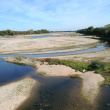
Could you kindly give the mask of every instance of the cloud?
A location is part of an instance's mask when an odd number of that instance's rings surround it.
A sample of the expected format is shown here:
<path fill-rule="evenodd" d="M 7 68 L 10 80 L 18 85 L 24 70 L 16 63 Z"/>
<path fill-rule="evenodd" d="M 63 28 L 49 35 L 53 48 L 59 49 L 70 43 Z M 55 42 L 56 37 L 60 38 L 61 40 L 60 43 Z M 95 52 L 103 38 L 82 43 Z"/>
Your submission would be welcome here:
<path fill-rule="evenodd" d="M 109 11 L 110 9 L 110 1 L 108 0 L 69 0 L 70 1 L 64 0 L 30 0 L 11 0 L 10 2 L 7 0 L 1 0 L 0 3 L 0 18 L 4 19 L 4 21 L 7 19 L 11 21 L 9 22 L 15 22 L 15 21 L 19 23 L 21 22 L 22 24 L 37 25 L 40 29 L 42 25 L 43 26 L 42 28 L 47 26 L 49 28 L 50 25 L 50 31 L 53 26 L 53 29 L 57 29 L 61 27 L 62 30 L 67 28 L 69 29 L 74 29 L 74 24 L 75 26 L 75 27 L 80 28 L 79 23 L 84 26 L 92 25 L 96 26 L 97 22 L 104 24 L 108 22 L 109 22 L 108 19 L 110 19 Z M 106 19 L 107 20 L 105 23 L 104 19 Z M 73 28 L 72 27 L 73 24 Z"/>

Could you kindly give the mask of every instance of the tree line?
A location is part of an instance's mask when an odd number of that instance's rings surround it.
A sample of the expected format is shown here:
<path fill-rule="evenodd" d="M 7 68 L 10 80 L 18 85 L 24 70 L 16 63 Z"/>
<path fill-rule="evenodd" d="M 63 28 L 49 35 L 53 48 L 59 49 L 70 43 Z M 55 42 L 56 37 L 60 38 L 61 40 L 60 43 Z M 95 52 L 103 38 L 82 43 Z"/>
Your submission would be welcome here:
<path fill-rule="evenodd" d="M 99 27 L 95 28 L 92 26 L 89 27 L 84 29 L 77 30 L 78 33 L 82 33 L 88 35 L 96 35 L 105 40 L 110 42 L 110 24 L 107 25 L 103 26 L 105 27 Z"/>
<path fill-rule="evenodd" d="M 0 36 L 10 35 L 14 36 L 12 35 L 23 35 L 32 34 L 36 34 L 49 33 L 51 31 L 44 29 L 33 31 L 35 30 L 31 29 L 27 31 L 13 31 L 9 29 L 6 30 L 0 31 Z"/>

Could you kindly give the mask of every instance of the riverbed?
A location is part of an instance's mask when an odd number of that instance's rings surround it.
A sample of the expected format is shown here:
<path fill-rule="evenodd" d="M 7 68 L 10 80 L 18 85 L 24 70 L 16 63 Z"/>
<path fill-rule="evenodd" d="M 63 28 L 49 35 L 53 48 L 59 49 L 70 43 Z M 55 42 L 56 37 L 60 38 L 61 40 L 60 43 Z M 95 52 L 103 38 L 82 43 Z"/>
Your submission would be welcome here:
<path fill-rule="evenodd" d="M 1 59 L 1 58 L 11 56 L 19 56 L 19 52 L 18 54 L 2 55 L 0 55 L 0 84 L 1 86 L 14 81 L 19 80 L 22 78 L 29 77 L 38 81 L 39 81 L 40 85 L 40 86 L 38 89 L 37 86 L 34 87 L 31 93 L 31 97 L 18 108 L 18 110 L 25 110 L 29 109 L 30 110 L 34 110 L 38 109 L 38 110 L 42 109 L 49 110 L 75 110 L 79 109 L 82 110 L 88 109 L 98 110 L 96 109 L 108 110 L 110 106 L 110 98 L 109 94 L 110 90 L 110 86 L 109 85 L 105 86 L 102 86 L 98 95 L 94 101 L 95 102 L 91 105 L 88 104 L 81 98 L 80 93 L 80 89 L 81 83 L 80 79 L 75 78 L 77 79 L 62 77 L 44 77 L 38 74 L 36 74 L 36 69 L 35 69 L 32 67 L 23 65 L 19 65 L 6 62 Z M 22 56 L 31 57 L 48 57 L 53 56 L 75 54 L 80 54 L 78 53 L 73 53 L 67 52 L 65 53 L 54 53 L 48 54 L 30 55 L 24 55 Z M 91 50 L 100 51 L 107 49 L 108 47 L 101 45 L 99 48 L 98 46 L 89 50 L 89 52 L 93 51 Z M 84 50 L 82 53 L 88 52 L 88 50 Z"/>

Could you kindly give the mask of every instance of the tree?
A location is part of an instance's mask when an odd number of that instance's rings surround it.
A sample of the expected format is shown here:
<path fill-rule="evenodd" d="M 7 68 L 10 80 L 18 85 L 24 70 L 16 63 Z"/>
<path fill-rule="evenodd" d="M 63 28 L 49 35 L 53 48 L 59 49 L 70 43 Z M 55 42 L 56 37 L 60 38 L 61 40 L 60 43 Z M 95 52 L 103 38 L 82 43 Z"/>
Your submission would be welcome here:
<path fill-rule="evenodd" d="M 6 35 L 14 35 L 14 32 L 11 30 L 7 29 L 6 31 Z"/>
<path fill-rule="evenodd" d="M 30 29 L 30 31 L 29 29 L 27 33 L 30 34 L 34 34 L 34 33 L 33 29 Z"/>
<path fill-rule="evenodd" d="M 109 28 L 110 26 L 110 24 L 108 24 L 103 27 L 105 28 Z"/>

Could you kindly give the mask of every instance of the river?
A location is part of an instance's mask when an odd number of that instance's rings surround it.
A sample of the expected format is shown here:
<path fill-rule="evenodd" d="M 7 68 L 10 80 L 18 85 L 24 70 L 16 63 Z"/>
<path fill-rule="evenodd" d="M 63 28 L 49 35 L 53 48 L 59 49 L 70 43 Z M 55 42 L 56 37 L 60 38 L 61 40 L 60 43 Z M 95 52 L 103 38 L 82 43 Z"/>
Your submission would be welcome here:
<path fill-rule="evenodd" d="M 80 95 L 79 90 L 80 92 L 80 87 L 81 83 L 80 79 L 76 79 L 63 77 L 44 77 L 36 73 L 36 69 L 30 66 L 20 65 L 15 64 L 6 62 L 2 60 L 3 57 L 16 56 L 20 55 L 18 54 L 13 54 L 9 55 L 0 55 L 0 84 L 1 86 L 6 84 L 20 79 L 28 76 L 40 82 L 40 86 L 38 89 L 36 84 L 31 93 L 31 97 L 18 108 L 18 110 L 79 110 L 98 110 L 96 109 L 103 110 L 109 110 L 110 106 L 110 94 L 109 96 L 110 91 L 110 87 L 109 85 L 100 87 L 100 91 L 93 104 L 94 105 L 89 105 L 84 102 Z M 109 48 L 108 47 L 104 45 L 101 45 L 94 48 L 85 50 L 71 52 L 61 53 L 42 54 L 38 55 L 24 55 L 22 56 L 31 57 L 43 57 L 56 56 L 72 54 L 77 54 L 81 52 L 83 53 L 87 52 L 99 51 Z"/>

